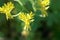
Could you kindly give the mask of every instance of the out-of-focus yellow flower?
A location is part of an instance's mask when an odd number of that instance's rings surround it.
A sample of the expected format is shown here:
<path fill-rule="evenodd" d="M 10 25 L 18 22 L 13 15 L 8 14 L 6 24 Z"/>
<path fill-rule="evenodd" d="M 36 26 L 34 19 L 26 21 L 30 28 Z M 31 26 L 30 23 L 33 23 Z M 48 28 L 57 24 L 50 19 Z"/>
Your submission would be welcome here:
<path fill-rule="evenodd" d="M 51 0 L 43 0 L 41 3 L 43 7 L 49 7 L 50 1 Z"/>
<path fill-rule="evenodd" d="M 1 13 L 5 13 L 6 15 L 7 20 L 9 18 L 11 18 L 11 14 L 10 13 L 13 9 L 14 8 L 14 4 L 11 2 L 6 3 L 8 4 L 4 4 L 1 8 L 0 6 L 0 11 Z"/>
<path fill-rule="evenodd" d="M 32 12 L 28 14 L 21 12 L 19 16 L 19 19 L 23 21 L 25 23 L 24 30 L 26 30 L 30 29 L 30 23 L 33 22 L 34 14 Z"/>
<path fill-rule="evenodd" d="M 50 0 L 38 0 L 38 4 L 40 5 L 40 8 L 42 15 L 39 16 L 46 17 L 47 16 L 47 12 L 45 11 L 49 8 L 50 2 Z"/>
<path fill-rule="evenodd" d="M 48 9 L 50 4 L 50 0 L 38 0 L 38 4 L 42 5 L 40 6 L 43 7 L 46 11 Z"/>

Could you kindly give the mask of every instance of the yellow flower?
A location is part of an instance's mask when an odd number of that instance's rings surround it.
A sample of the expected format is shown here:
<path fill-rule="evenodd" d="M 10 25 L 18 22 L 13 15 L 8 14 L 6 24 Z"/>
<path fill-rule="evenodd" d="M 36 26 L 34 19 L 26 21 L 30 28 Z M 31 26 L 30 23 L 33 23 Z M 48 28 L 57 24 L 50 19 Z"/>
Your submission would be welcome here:
<path fill-rule="evenodd" d="M 42 7 L 46 10 L 48 9 L 50 4 L 50 0 L 38 0 L 38 2 L 41 6 Z"/>
<path fill-rule="evenodd" d="M 47 16 L 47 12 L 45 11 L 49 8 L 50 2 L 50 0 L 38 0 L 38 4 L 40 5 L 40 8 L 42 15 L 39 16 L 46 17 Z"/>
<path fill-rule="evenodd" d="M 10 13 L 13 9 L 14 8 L 14 4 L 11 2 L 6 3 L 8 4 L 4 4 L 4 6 L 0 7 L 0 11 L 1 13 L 5 13 L 6 15 L 7 20 L 9 18 L 11 18 L 11 14 Z"/>
<path fill-rule="evenodd" d="M 44 7 L 50 4 L 50 0 L 43 0 L 41 3 L 43 7 Z"/>
<path fill-rule="evenodd" d="M 32 21 L 34 17 L 34 14 L 32 12 L 28 14 L 21 12 L 19 16 L 19 19 L 23 21 L 25 23 L 24 30 L 26 30 L 30 29 L 30 23 L 34 21 Z"/>

